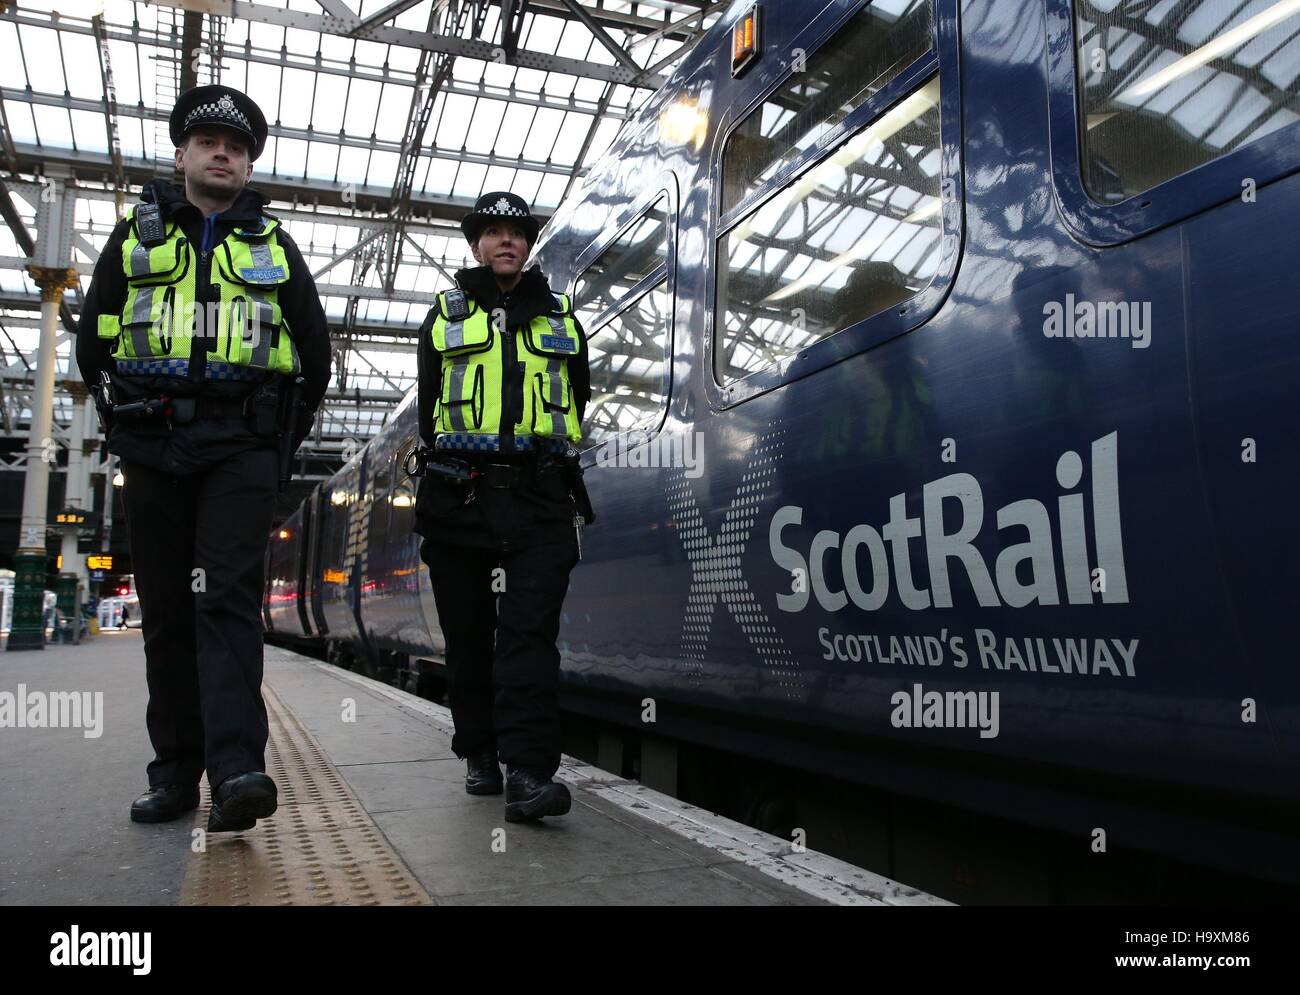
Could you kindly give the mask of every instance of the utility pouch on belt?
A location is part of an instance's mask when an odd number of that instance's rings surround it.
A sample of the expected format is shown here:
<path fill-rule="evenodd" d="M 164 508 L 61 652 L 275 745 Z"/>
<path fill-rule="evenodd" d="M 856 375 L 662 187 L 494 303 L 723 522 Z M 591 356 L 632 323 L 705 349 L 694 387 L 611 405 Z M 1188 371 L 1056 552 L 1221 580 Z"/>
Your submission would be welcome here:
<path fill-rule="evenodd" d="M 170 421 L 174 424 L 188 424 L 195 420 L 197 413 L 197 397 L 176 397 L 171 399 Z"/>
<path fill-rule="evenodd" d="M 275 384 L 263 384 L 245 400 L 244 409 L 250 427 L 256 434 L 269 436 L 276 433 L 280 427 L 280 392 Z"/>

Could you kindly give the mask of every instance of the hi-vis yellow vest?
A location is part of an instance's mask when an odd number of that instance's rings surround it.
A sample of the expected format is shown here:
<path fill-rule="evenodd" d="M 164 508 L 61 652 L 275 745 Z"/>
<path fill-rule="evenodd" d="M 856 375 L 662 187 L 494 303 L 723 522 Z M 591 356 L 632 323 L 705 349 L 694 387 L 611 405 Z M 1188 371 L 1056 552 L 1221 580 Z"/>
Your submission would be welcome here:
<path fill-rule="evenodd" d="M 533 439 L 580 442 L 582 435 L 568 372 L 568 358 L 579 355 L 581 340 L 567 295 L 554 295 L 553 312 L 535 317 L 528 326 L 511 333 L 499 327 L 495 317 L 466 296 L 469 314 L 462 319 L 448 321 L 446 293 L 438 293 L 438 313 L 431 330 L 433 347 L 441 354 L 441 390 L 435 406 L 434 419 L 438 448 L 499 450 L 507 380 L 503 374 L 508 352 L 523 369 L 522 409 L 512 429 L 519 449 L 530 449 Z M 512 335 L 512 345 L 505 342 L 505 335 Z"/>
<path fill-rule="evenodd" d="M 115 340 L 113 355 L 116 360 L 189 360 L 197 311 L 202 330 L 213 343 L 207 354 L 208 361 L 290 375 L 300 371 L 299 357 L 278 301 L 278 289 L 290 279 L 287 257 L 275 234 L 280 220 L 266 217 L 234 231 L 212 250 L 207 302 L 199 302 L 197 292 L 198 250 L 174 221 L 167 219 L 166 240 L 152 248 L 141 243 L 132 210 L 132 225 L 122 247 L 123 268 L 129 290 L 121 313 L 99 315 L 98 337 Z M 169 372 L 165 361 L 156 372 Z"/>

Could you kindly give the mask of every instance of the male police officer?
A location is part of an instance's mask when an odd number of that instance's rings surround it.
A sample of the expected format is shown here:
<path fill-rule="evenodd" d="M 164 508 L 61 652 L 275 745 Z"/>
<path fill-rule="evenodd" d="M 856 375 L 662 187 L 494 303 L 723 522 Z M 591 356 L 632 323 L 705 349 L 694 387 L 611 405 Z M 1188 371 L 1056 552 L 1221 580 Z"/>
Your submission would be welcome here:
<path fill-rule="evenodd" d="M 141 608 L 149 695 L 146 724 L 157 756 L 148 766 L 149 790 L 130 807 L 134 822 L 167 822 L 198 806 L 198 781 L 206 768 L 212 795 L 209 831 L 245 830 L 276 810 L 277 786 L 263 771 L 268 719 L 261 696 L 263 561 L 278 479 L 305 433 L 327 385 L 330 355 L 327 326 L 313 280 L 296 246 L 274 218 L 263 212 L 264 198 L 246 187 L 267 137 L 266 119 L 251 98 L 227 86 L 202 86 L 182 94 L 170 117 L 170 133 L 184 189 L 158 179 L 145 186 L 141 203 L 115 228 L 97 262 L 78 330 L 77 362 L 101 409 L 110 449 L 122 458 L 125 508 Z"/>
<path fill-rule="evenodd" d="M 497 755 L 507 766 L 505 819 L 516 822 L 569 812 L 569 789 L 551 780 L 560 762 L 557 637 L 569 573 L 580 557 L 574 503 L 592 520 L 571 443 L 581 441 L 581 420 L 590 392 L 586 342 L 567 296 L 553 294 L 539 268 L 523 269 L 539 230 L 526 202 L 512 193 L 498 192 L 483 195 L 461 225 L 479 266 L 458 271 L 455 288 L 441 293 L 418 334 L 419 410 L 424 472 L 417 498 L 417 532 L 424 536 L 420 554 L 429 568 L 440 624 L 446 637 L 455 753 L 468 761 L 467 792 L 498 795 L 503 789 Z"/>

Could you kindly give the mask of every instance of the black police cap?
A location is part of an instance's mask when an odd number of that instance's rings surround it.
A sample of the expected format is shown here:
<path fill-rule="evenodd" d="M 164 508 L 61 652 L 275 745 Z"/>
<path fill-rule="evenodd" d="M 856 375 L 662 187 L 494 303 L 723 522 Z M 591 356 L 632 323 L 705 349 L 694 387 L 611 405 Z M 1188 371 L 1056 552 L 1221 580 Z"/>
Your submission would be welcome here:
<path fill-rule="evenodd" d="M 470 243 L 476 243 L 484 225 L 503 221 L 517 224 L 524 230 L 529 247 L 536 242 L 540 227 L 536 218 L 532 216 L 528 203 L 522 198 L 510 192 L 500 191 L 483 194 L 476 202 L 473 211 L 461 220 L 462 232 Z"/>
<path fill-rule="evenodd" d="M 268 131 L 265 117 L 254 101 L 242 92 L 224 85 L 206 85 L 190 89 L 177 100 L 169 119 L 170 138 L 177 148 L 184 143 L 186 134 L 193 128 L 204 125 L 226 127 L 242 133 L 248 137 L 250 144 L 250 160 L 256 160 L 264 149 Z"/>

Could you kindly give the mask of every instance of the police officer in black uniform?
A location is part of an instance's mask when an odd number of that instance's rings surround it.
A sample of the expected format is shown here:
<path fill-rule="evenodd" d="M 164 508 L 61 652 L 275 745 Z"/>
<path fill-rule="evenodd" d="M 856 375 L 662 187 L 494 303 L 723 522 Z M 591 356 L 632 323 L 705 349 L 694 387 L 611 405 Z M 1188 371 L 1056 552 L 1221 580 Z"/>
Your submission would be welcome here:
<path fill-rule="evenodd" d="M 123 460 L 125 510 L 141 609 L 149 696 L 146 722 L 156 757 L 148 766 L 149 791 L 131 805 L 131 819 L 140 822 L 167 822 L 198 806 L 200 777 L 206 771 L 212 791 L 209 831 L 242 831 L 276 811 L 277 787 L 264 771 L 268 724 L 261 693 L 263 561 L 277 489 L 327 387 L 330 359 L 327 324 L 309 269 L 279 221 L 264 211 L 265 197 L 246 187 L 267 138 L 266 120 L 255 103 L 237 90 L 217 84 L 183 93 L 170 116 L 170 133 L 183 186 L 156 179 L 143 189 L 142 202 L 114 230 L 98 259 L 79 325 L 76 353 L 82 376 L 95 394 L 111 450 Z"/>
<path fill-rule="evenodd" d="M 505 763 L 506 820 L 517 822 L 568 813 L 571 801 L 567 787 L 552 780 L 560 762 L 560 727 L 557 692 L 560 659 L 556 644 L 569 573 L 580 557 L 580 526 L 593 520 L 574 450 L 590 391 L 586 341 L 568 298 L 552 292 L 539 268 L 523 268 L 540 229 L 525 200 L 506 191 L 482 195 L 461 226 L 479 266 L 458 271 L 455 287 L 440 294 L 419 332 L 418 361 L 422 477 L 417 496 L 416 531 L 424 537 L 420 555 L 429 568 L 440 624 L 446 637 L 455 755 L 467 760 L 466 790 L 472 794 L 500 794 L 504 785 L 497 757 Z"/>

